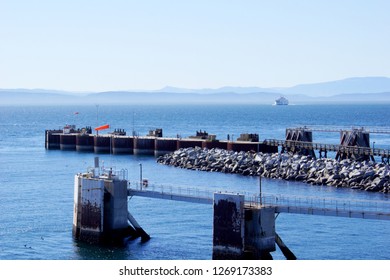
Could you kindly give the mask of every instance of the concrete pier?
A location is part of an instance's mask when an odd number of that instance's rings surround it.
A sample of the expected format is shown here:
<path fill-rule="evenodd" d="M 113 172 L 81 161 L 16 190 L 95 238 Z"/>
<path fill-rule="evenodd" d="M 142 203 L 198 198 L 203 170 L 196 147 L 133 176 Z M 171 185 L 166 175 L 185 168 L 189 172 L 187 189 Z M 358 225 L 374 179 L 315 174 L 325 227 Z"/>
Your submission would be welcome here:
<path fill-rule="evenodd" d="M 247 259 L 272 259 L 270 252 L 276 251 L 275 240 L 275 207 L 264 207 L 258 208 L 244 207 L 245 221 L 245 248 L 244 257 Z"/>
<path fill-rule="evenodd" d="M 143 155 L 154 155 L 155 147 L 155 137 L 146 136 L 144 137 L 135 137 L 134 140 L 134 154 Z"/>
<path fill-rule="evenodd" d="M 94 138 L 92 135 L 86 134 L 78 134 L 80 135 L 76 135 L 76 150 L 82 152 L 90 152 L 94 150 Z"/>
<path fill-rule="evenodd" d="M 133 154 L 134 146 L 134 137 L 124 136 L 116 136 L 112 138 L 112 153 L 115 154 Z"/>
<path fill-rule="evenodd" d="M 52 149 L 60 149 L 60 134 L 58 133 L 62 133 L 62 130 L 46 130 L 45 133 L 45 148 L 49 150 Z"/>
<path fill-rule="evenodd" d="M 183 148 L 196 147 L 202 147 L 203 143 L 206 140 L 196 139 L 179 139 L 177 142 L 177 149 Z"/>
<path fill-rule="evenodd" d="M 245 200 L 244 196 L 239 194 L 215 193 L 214 196 L 213 244 L 213 259 L 226 260 L 253 259 L 272 259 L 270 252 L 275 251 L 275 208 L 271 207 L 263 208 L 245 206 Z"/>
<path fill-rule="evenodd" d="M 238 141 L 237 141 L 233 142 L 228 142 L 227 145 L 227 150 L 232 151 L 241 151 L 248 152 L 250 151 L 259 152 L 259 143 L 257 142 Z"/>
<path fill-rule="evenodd" d="M 111 136 L 107 137 L 108 136 L 104 136 L 96 135 L 98 136 L 94 136 L 94 152 L 97 153 L 111 153 L 111 148 L 112 144 L 111 140 L 112 138 Z"/>
<path fill-rule="evenodd" d="M 123 129 L 116 130 L 112 133 L 98 135 L 92 135 L 90 127 L 76 130 L 74 126 L 67 126 L 61 130 L 45 130 L 45 146 L 47 150 L 54 149 L 85 151 L 93 151 L 97 153 L 132 154 L 142 154 L 159 156 L 165 153 L 169 153 L 182 148 L 192 148 L 197 147 L 211 149 L 216 148 L 233 151 L 272 153 L 278 153 L 281 146 L 281 153 L 288 152 L 301 155 L 308 155 L 316 159 L 315 151 L 319 151 L 319 158 L 326 157 L 328 152 L 336 152 L 336 159 L 352 159 L 361 161 L 368 160 L 375 161 L 375 156 L 381 157 L 383 163 L 389 164 L 390 154 L 390 150 L 376 147 L 370 148 L 370 139 L 369 132 L 374 133 L 365 129 L 337 130 L 340 135 L 340 144 L 333 144 L 313 143 L 313 138 L 312 131 L 317 131 L 306 127 L 296 128 L 290 128 L 286 129 L 286 140 L 268 139 L 259 142 L 258 134 L 250 133 L 241 134 L 239 138 L 235 141 L 228 136 L 228 140 L 221 141 L 216 139 L 216 135 L 210 135 L 204 131 L 198 131 L 196 135 L 185 138 L 181 138 L 178 134 L 176 138 L 162 138 L 162 129 L 150 130 L 148 136 L 127 136 Z M 316 129 L 319 131 L 326 131 L 335 132 L 335 130 L 330 130 Z"/>
<path fill-rule="evenodd" d="M 76 150 L 76 134 L 60 134 L 60 149 L 63 150 Z"/>
<path fill-rule="evenodd" d="M 155 141 L 155 148 L 154 146 L 155 152 L 155 156 L 160 156 L 165 154 L 170 153 L 176 150 L 177 149 L 177 145 L 178 139 L 172 138 L 156 138 Z"/>
<path fill-rule="evenodd" d="M 126 178 L 126 171 L 122 169 L 119 173 L 110 169 L 99 175 L 99 168 L 97 167 L 85 173 L 76 174 L 74 182 L 74 199 L 73 234 L 74 238 L 81 241 L 95 244 L 102 243 L 124 244 L 126 238 L 133 237 L 141 237 L 143 242 L 151 238 L 146 233 L 139 225 L 128 211 L 127 188 L 128 183 Z M 95 159 L 95 164 L 99 161 Z"/>
<path fill-rule="evenodd" d="M 226 141 L 221 141 L 215 140 L 217 141 L 204 141 L 202 144 L 202 148 L 212 149 L 215 148 L 223 149 L 227 150 L 228 142 Z"/>

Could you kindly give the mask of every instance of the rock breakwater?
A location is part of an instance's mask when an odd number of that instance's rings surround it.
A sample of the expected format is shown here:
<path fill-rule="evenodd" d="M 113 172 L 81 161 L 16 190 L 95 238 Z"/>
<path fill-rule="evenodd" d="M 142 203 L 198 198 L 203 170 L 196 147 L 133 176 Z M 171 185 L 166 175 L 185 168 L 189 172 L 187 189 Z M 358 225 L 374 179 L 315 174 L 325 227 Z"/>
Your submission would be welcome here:
<path fill-rule="evenodd" d="M 280 154 L 269 154 L 250 152 L 237 152 L 220 149 L 204 149 L 196 147 L 180 149 L 172 153 L 162 156 L 157 159 L 158 163 L 182 168 L 213 172 L 233 173 L 240 174 L 247 176 L 260 176 L 288 180 L 301 181 L 309 184 L 318 185 L 325 185 L 337 187 L 346 187 L 375 192 L 382 192 L 386 193 L 390 191 L 390 167 L 385 164 L 366 161 L 360 162 L 348 159 L 338 161 L 338 160 L 328 158 L 316 159 L 309 156 L 291 155 L 286 153 Z"/>

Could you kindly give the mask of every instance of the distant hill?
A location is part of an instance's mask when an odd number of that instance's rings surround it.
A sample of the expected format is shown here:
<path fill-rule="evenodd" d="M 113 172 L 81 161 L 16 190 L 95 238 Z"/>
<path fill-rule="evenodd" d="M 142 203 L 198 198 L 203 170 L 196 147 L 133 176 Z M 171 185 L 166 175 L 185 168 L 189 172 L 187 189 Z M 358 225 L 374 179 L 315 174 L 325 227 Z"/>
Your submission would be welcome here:
<path fill-rule="evenodd" d="M 289 88 L 279 89 L 279 92 L 286 94 L 302 94 L 310 96 L 330 96 L 343 94 L 362 93 L 377 93 L 390 92 L 390 78 L 384 77 L 362 77 L 358 78 L 348 78 L 348 79 L 319 83 L 298 85 Z"/>
<path fill-rule="evenodd" d="M 172 87 L 166 87 L 160 90 L 154 91 L 113 91 L 84 94 L 53 90 L 27 89 L 0 89 L 0 105 L 59 105 L 82 104 L 175 104 L 185 103 L 198 104 L 273 104 L 275 99 L 282 95 L 286 96 L 289 100 L 291 104 L 305 104 L 324 103 L 334 104 L 338 103 L 342 104 L 363 103 L 390 103 L 390 78 L 382 77 L 365 77 L 361 78 L 352 78 L 336 81 L 322 83 L 299 85 L 288 88 L 231 87 L 224 87 L 216 89 L 183 89 Z"/>
<path fill-rule="evenodd" d="M 326 82 L 307 84 L 298 85 L 291 87 L 271 88 L 249 87 L 224 87 L 216 89 L 187 89 L 171 87 L 166 87 L 157 91 L 160 92 L 193 93 L 199 93 L 203 94 L 208 93 L 251 93 L 260 92 L 277 93 L 285 95 L 304 95 L 316 97 L 323 96 L 330 96 L 343 94 L 360 93 L 377 93 L 390 92 L 390 78 L 384 77 L 355 77 L 341 80 Z"/>

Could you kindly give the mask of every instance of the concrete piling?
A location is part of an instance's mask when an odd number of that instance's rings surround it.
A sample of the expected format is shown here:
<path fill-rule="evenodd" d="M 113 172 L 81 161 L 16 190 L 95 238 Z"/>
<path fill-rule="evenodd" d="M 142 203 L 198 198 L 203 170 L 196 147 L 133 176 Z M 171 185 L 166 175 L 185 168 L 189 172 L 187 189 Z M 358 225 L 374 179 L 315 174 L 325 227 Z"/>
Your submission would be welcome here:
<path fill-rule="evenodd" d="M 271 207 L 264 208 L 260 207 L 251 207 L 245 206 L 244 199 L 244 195 L 223 193 L 214 193 L 214 200 L 213 238 L 213 259 L 222 259 L 226 260 L 243 259 L 272 259 L 270 252 L 275 251 L 275 208 Z"/>
<path fill-rule="evenodd" d="M 63 150 L 76 150 L 76 135 L 74 134 L 60 134 L 60 149 Z"/>
<path fill-rule="evenodd" d="M 134 137 L 124 136 L 116 136 L 112 138 L 112 153 L 115 154 L 133 154 L 134 142 Z"/>
<path fill-rule="evenodd" d="M 86 134 L 78 134 L 80 135 L 76 135 L 76 150 L 82 152 L 90 152 L 94 150 L 94 139 L 92 135 Z"/>
<path fill-rule="evenodd" d="M 143 155 L 154 155 L 155 145 L 155 137 L 146 136 L 144 137 L 135 137 L 134 140 L 134 154 Z"/>
<path fill-rule="evenodd" d="M 127 188 L 128 182 L 125 178 L 125 171 L 115 172 L 112 169 L 106 170 L 101 174 L 98 168 L 94 168 L 85 173 L 80 173 L 75 176 L 74 187 L 74 199 L 73 234 L 74 238 L 81 241 L 96 244 L 100 243 L 119 244 L 123 244 L 127 238 L 132 238 L 141 237 L 143 242 L 150 239 L 149 235 L 141 228 L 134 218 L 128 211 Z"/>

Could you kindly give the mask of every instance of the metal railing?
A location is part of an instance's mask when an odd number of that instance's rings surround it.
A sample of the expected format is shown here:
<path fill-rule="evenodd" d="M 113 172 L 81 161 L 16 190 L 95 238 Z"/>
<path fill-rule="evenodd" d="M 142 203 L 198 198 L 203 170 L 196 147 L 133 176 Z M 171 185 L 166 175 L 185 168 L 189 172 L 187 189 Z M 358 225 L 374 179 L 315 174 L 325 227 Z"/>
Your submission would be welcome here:
<path fill-rule="evenodd" d="M 370 200 L 349 200 L 332 198 L 291 196 L 276 194 L 264 194 L 260 199 L 259 194 L 239 193 L 245 195 L 245 205 L 248 207 L 275 207 L 275 211 L 279 213 L 286 213 L 307 214 L 352 217 L 363 218 L 370 216 L 371 219 L 390 219 L 390 201 Z M 214 193 L 233 193 L 231 192 L 204 189 L 204 190 L 192 187 L 180 187 L 161 185 L 157 185 L 141 186 L 139 182 L 128 185 L 131 194 L 144 196 L 148 193 L 158 194 L 158 198 L 163 198 L 173 200 L 187 200 L 179 198 L 186 198 L 190 202 L 199 202 L 212 204 Z M 155 195 L 149 197 L 157 197 Z"/>
<path fill-rule="evenodd" d="M 338 152 L 345 153 L 363 155 L 367 155 L 389 157 L 390 155 L 390 150 L 366 147 L 349 146 L 345 146 L 336 144 L 326 144 L 320 143 L 299 141 L 270 139 L 265 139 L 263 143 L 272 146 L 280 146 L 290 148 L 294 147 L 312 150 L 317 150 Z"/>
<path fill-rule="evenodd" d="M 267 194 L 261 197 L 257 196 L 246 198 L 246 201 L 252 206 L 261 206 L 268 207 L 266 206 L 279 207 L 290 207 L 310 209 L 355 212 L 366 212 L 387 214 L 390 215 L 390 201 L 370 200 L 350 200 L 330 198 L 312 197 L 307 197 L 279 195 L 274 194 L 270 195 Z"/>

